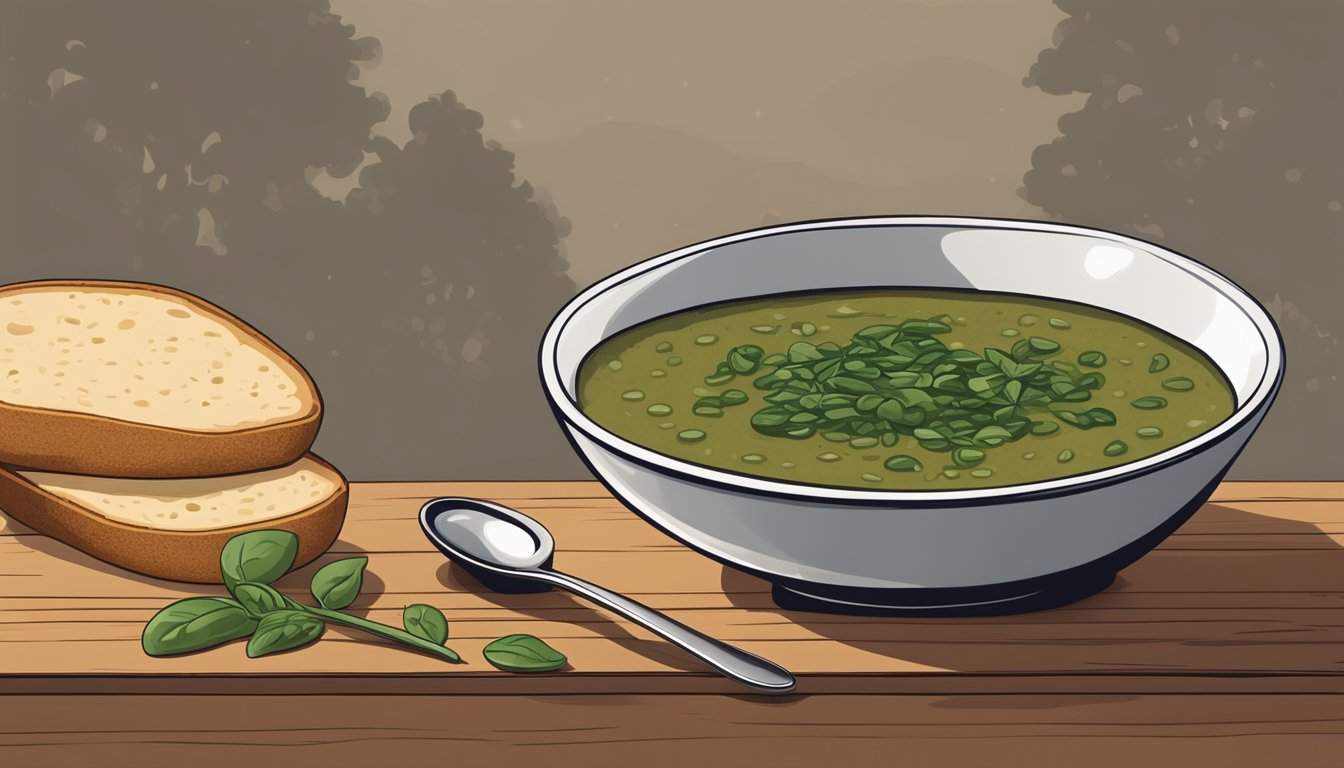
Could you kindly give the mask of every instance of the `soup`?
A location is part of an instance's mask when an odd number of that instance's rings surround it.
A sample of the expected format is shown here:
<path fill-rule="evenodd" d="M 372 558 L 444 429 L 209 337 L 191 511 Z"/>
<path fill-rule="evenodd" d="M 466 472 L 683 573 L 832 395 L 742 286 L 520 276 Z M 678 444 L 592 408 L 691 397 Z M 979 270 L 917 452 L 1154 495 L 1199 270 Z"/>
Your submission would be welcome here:
<path fill-rule="evenodd" d="M 1142 459 L 1194 438 L 1231 416 L 1236 405 L 1232 390 L 1214 363 L 1190 345 L 1132 318 L 1085 305 L 1034 297 L 973 291 L 887 289 L 817 292 L 756 298 L 690 309 L 646 322 L 604 341 L 582 362 L 578 383 L 579 407 L 598 425 L 631 442 L 687 462 L 743 474 L 812 485 L 891 490 L 939 490 L 1017 485 L 1091 472 Z"/>

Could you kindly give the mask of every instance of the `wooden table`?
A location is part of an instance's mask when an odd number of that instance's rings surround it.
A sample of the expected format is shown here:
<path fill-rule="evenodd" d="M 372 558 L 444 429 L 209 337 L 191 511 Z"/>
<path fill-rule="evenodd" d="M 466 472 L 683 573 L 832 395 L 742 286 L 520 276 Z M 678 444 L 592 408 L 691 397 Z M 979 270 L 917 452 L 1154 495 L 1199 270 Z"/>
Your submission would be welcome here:
<path fill-rule="evenodd" d="M 451 622 L 451 645 L 472 663 L 456 667 L 332 628 L 318 644 L 290 654 L 248 660 L 240 644 L 175 659 L 147 658 L 137 644 L 144 622 L 171 599 L 223 589 L 174 584 L 121 572 L 0 517 L 0 765 L 99 765 L 220 764 L 349 765 L 401 757 L 463 765 L 680 765 L 816 765 L 843 757 L 856 764 L 1090 766 L 1121 765 L 1339 765 L 1344 754 L 1344 483 L 1229 483 L 1171 540 L 1130 568 L 1103 594 L 1057 610 L 1012 617 L 968 619 L 875 619 L 785 612 L 773 607 L 766 583 L 721 567 L 670 540 L 620 506 L 596 483 L 357 484 L 343 535 L 323 561 L 360 552 L 370 556 L 365 592 L 352 610 L 395 625 L 404 604 L 423 601 L 442 608 Z M 797 696 L 749 695 L 643 630 L 559 593 L 501 597 L 487 592 L 428 548 L 413 518 L 422 500 L 445 493 L 494 499 L 534 514 L 557 535 L 556 566 L 624 592 L 689 624 L 781 663 L 801 676 Z M 480 656 L 486 641 L 515 631 L 537 634 L 568 655 L 573 669 L 546 675 L 508 675 L 493 670 Z M 282 590 L 303 596 L 314 565 L 281 580 Z"/>

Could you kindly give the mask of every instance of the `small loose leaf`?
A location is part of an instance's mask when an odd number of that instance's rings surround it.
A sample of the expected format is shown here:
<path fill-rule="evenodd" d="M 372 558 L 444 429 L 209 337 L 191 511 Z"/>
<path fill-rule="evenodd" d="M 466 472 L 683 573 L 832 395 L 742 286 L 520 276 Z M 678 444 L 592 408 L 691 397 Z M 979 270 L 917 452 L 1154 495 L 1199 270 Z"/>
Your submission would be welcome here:
<path fill-rule="evenodd" d="M 975 467 L 984 461 L 986 455 L 984 451 L 978 449 L 965 447 L 959 447 L 954 450 L 952 454 L 953 461 L 958 467 L 965 468 Z"/>
<path fill-rule="evenodd" d="M 360 556 L 338 560 L 325 565 L 314 574 L 311 584 L 311 592 L 322 607 L 334 610 L 342 609 L 350 605 L 358 595 L 362 586 L 362 578 L 367 562 L 367 557 Z"/>
<path fill-rule="evenodd" d="M 1103 366 L 1107 363 L 1107 358 L 1105 354 L 1096 350 L 1088 350 L 1078 355 L 1077 360 L 1079 364 L 1085 366 L 1093 368 L 1098 368 Z"/>
<path fill-rule="evenodd" d="M 759 367 L 764 352 L 759 346 L 751 345 L 742 345 L 732 349 L 729 353 L 727 359 L 729 366 L 736 374 L 745 375 L 754 373 Z"/>
<path fill-rule="evenodd" d="M 1117 420 L 1115 414 L 1108 409 L 1097 407 L 1089 409 L 1085 412 L 1091 421 L 1093 426 L 1113 426 L 1117 424 Z"/>
<path fill-rule="evenodd" d="M 559 669 L 567 662 L 567 658 L 538 638 L 524 634 L 512 634 L 500 638 L 487 645 L 484 649 L 483 654 L 488 662 L 499 669 L 512 672 L 544 672 Z"/>
<path fill-rule="evenodd" d="M 425 604 L 413 604 L 404 609 L 403 616 L 403 625 L 410 634 L 438 645 L 445 645 L 449 632 L 447 620 L 442 612 L 438 608 Z"/>
<path fill-rule="evenodd" d="M 1104 408 L 1093 408 L 1083 412 L 1076 412 L 1064 410 L 1053 411 L 1054 416 L 1065 423 L 1077 428 L 1085 430 L 1101 426 L 1112 426 L 1116 424 L 1117 420 L 1113 412 Z"/>
<path fill-rule="evenodd" d="M 1105 377 L 1099 373 L 1089 373 L 1078 378 L 1073 382 L 1076 388 L 1087 390 L 1097 389 L 1105 384 Z"/>
<path fill-rule="evenodd" d="M 1059 423 L 1051 421 L 1038 421 L 1032 423 L 1030 430 L 1031 434 L 1039 436 L 1044 436 L 1052 434 L 1059 430 Z"/>
<path fill-rule="evenodd" d="M 985 447 L 995 447 L 1009 441 L 1013 440 L 1013 434 L 1002 426 L 998 425 L 990 425 L 979 429 L 972 439 L 978 446 Z"/>
<path fill-rule="evenodd" d="M 293 565 L 298 549 L 298 537 L 289 531 L 277 530 L 262 530 L 239 534 L 228 540 L 221 551 L 220 559 L 222 576 L 227 587 L 232 591 L 235 585 L 245 581 L 269 585 L 285 574 Z"/>
<path fill-rule="evenodd" d="M 677 438 L 680 442 L 687 443 L 694 443 L 702 441 L 707 437 L 707 433 L 701 430 L 695 429 L 688 429 L 677 432 Z"/>
<path fill-rule="evenodd" d="M 1037 336 L 1032 336 L 1027 340 L 1030 351 L 1029 355 L 1033 357 L 1044 356 L 1048 356 L 1056 354 L 1061 350 L 1061 345 L 1053 340 Z"/>
<path fill-rule="evenodd" d="M 142 634 L 142 649 L 149 656 L 165 656 L 207 649 L 232 640 L 248 636 L 258 627 L 257 622 L 250 618 L 240 604 L 230 599 L 209 597 L 194 597 L 177 601 L 160 610 L 147 624 Z"/>
<path fill-rule="evenodd" d="M 1053 413 L 1059 420 L 1074 427 L 1082 429 L 1088 429 L 1092 427 L 1091 418 L 1084 413 L 1080 413 L 1066 410 L 1058 410 Z"/>
<path fill-rule="evenodd" d="M 734 389 L 728 389 L 719 394 L 719 398 L 723 406 L 733 406 L 740 405 L 748 401 L 748 396 L 743 390 L 732 388 Z"/>
<path fill-rule="evenodd" d="M 268 585 L 251 582 L 240 582 L 233 587 L 232 592 L 237 601 L 252 619 L 260 619 L 266 615 L 275 611 L 287 609 L 291 607 L 283 595 Z"/>
<path fill-rule="evenodd" d="M 283 610 L 266 614 L 259 623 L 247 645 L 246 654 L 249 658 L 254 658 L 301 647 L 319 639 L 325 627 L 323 620 L 301 610 Z"/>
<path fill-rule="evenodd" d="M 716 418 L 723 416 L 723 403 L 720 397 L 711 396 L 701 398 L 695 402 L 692 408 L 692 412 L 698 416 Z"/>

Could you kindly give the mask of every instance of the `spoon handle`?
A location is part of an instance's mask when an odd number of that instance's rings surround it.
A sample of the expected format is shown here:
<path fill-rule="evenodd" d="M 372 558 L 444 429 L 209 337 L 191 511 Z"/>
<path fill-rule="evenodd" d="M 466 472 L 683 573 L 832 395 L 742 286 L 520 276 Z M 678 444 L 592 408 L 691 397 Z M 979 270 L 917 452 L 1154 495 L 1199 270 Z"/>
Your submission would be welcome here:
<path fill-rule="evenodd" d="M 549 570 L 538 570 L 529 575 L 587 598 L 658 634 L 704 660 L 726 676 L 750 686 L 777 693 L 787 692 L 793 688 L 796 681 L 788 671 L 765 659 L 705 635 L 663 614 L 635 601 L 573 576 Z"/>

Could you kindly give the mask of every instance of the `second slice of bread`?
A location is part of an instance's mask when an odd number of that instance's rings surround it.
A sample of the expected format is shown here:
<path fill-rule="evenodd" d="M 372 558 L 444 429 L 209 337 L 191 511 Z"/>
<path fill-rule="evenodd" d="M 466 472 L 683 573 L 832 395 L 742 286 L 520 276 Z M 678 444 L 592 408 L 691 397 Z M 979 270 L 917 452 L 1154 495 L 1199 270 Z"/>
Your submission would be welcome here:
<path fill-rule="evenodd" d="M 0 286 L 0 463 L 64 472 L 136 478 L 158 478 L 232 474 L 288 464 L 307 452 L 319 428 L 322 406 L 315 385 L 298 363 L 262 334 L 225 311 L 190 294 L 150 284 L 91 281 L 46 281 Z"/>
<path fill-rule="evenodd" d="M 132 480 L 0 468 L 0 511 L 21 523 L 108 563 L 147 575 L 179 581 L 221 583 L 219 559 L 221 548 L 234 535 L 254 530 L 276 529 L 294 532 L 300 541 L 295 567 L 303 566 L 323 553 L 339 534 L 347 508 L 348 492 L 346 481 L 334 467 L 310 454 L 288 466 L 235 476 L 163 480 Z"/>

